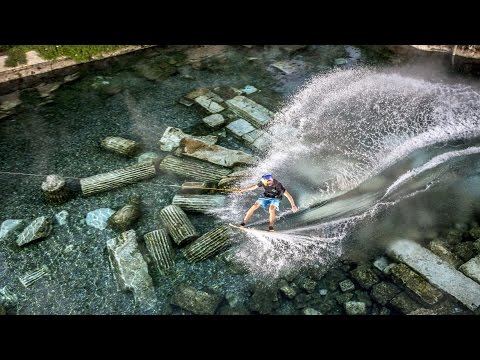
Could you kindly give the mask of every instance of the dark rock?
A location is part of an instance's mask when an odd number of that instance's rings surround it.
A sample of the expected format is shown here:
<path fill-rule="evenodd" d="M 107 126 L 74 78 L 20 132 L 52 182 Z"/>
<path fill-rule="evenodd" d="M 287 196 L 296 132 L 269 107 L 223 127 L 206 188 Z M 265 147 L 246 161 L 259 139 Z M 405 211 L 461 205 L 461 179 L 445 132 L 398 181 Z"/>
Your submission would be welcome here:
<path fill-rule="evenodd" d="M 279 284 L 279 289 L 282 294 L 287 298 L 289 299 L 293 299 L 297 294 L 298 293 L 298 289 L 295 283 L 294 283 L 291 285 L 289 285 L 287 281 L 282 279 Z"/>
<path fill-rule="evenodd" d="M 372 298 L 380 304 L 385 305 L 398 294 L 401 290 L 395 285 L 390 283 L 385 282 L 381 282 L 374 285 L 371 290 L 370 294 Z"/>
<path fill-rule="evenodd" d="M 222 300 L 221 296 L 215 294 L 211 294 L 205 291 L 199 290 L 185 284 L 180 284 L 177 288 L 173 296 L 171 301 L 173 304 L 190 311 L 195 314 L 214 314 L 218 306 Z"/>
<path fill-rule="evenodd" d="M 294 302 L 295 306 L 297 309 L 301 309 L 307 307 L 312 299 L 312 296 L 309 294 L 301 293 L 294 298 Z"/>
<path fill-rule="evenodd" d="M 250 313 L 247 308 L 243 305 L 238 305 L 233 307 L 229 305 L 224 305 L 219 309 L 218 314 L 221 315 L 249 315 Z"/>
<path fill-rule="evenodd" d="M 461 258 L 464 262 L 466 262 L 475 256 L 476 252 L 476 248 L 473 241 L 466 241 L 461 243 L 454 246 L 453 250 L 454 254 Z"/>
<path fill-rule="evenodd" d="M 338 293 L 334 295 L 338 303 L 343 304 L 347 303 L 349 301 L 353 298 L 354 294 L 351 292 L 347 292 L 343 293 Z"/>
<path fill-rule="evenodd" d="M 339 286 L 342 291 L 342 292 L 351 291 L 355 289 L 355 285 L 354 284 L 350 279 L 346 279 L 339 283 Z"/>
<path fill-rule="evenodd" d="M 277 301 L 276 294 L 277 296 L 277 289 L 276 287 L 263 284 L 255 284 L 252 297 L 250 299 L 248 306 L 251 311 L 257 312 L 261 314 L 270 314 L 275 306 L 274 302 Z"/>
<path fill-rule="evenodd" d="M 453 229 L 449 231 L 448 232 L 445 239 L 450 245 L 454 245 L 457 244 L 462 241 L 463 235 L 463 231 L 462 231 L 458 229 Z"/>
<path fill-rule="evenodd" d="M 352 276 L 359 284 L 361 286 L 366 289 L 368 289 L 380 281 L 378 277 L 370 267 L 369 265 L 361 265 L 351 272 Z"/>
<path fill-rule="evenodd" d="M 480 239 L 480 226 L 476 226 L 472 228 L 471 228 L 469 232 L 470 236 L 475 240 Z"/>
<path fill-rule="evenodd" d="M 359 290 L 355 290 L 355 297 L 356 301 L 363 302 L 369 307 L 372 306 L 372 302 L 370 298 L 370 297 L 366 291 Z"/>
<path fill-rule="evenodd" d="M 423 302 L 428 305 L 432 305 L 438 302 L 443 296 L 442 292 L 432 285 L 427 281 L 420 275 L 408 266 L 402 263 L 400 263 L 391 268 L 391 274 L 393 279 L 396 283 L 406 287 L 410 290 Z"/>
<path fill-rule="evenodd" d="M 411 298 L 404 292 L 402 292 L 393 298 L 390 302 L 390 304 L 395 310 L 405 314 L 411 313 L 417 309 L 422 307 L 421 305 Z"/>
<path fill-rule="evenodd" d="M 345 310 L 348 315 L 366 315 L 367 311 L 366 304 L 362 302 L 356 302 L 350 301 L 345 303 Z"/>
<path fill-rule="evenodd" d="M 326 288 L 330 291 L 336 291 L 338 288 L 338 284 L 345 279 L 346 279 L 346 274 L 342 271 L 338 269 L 331 269 L 331 270 L 327 272 L 320 282 L 321 288 Z"/>
<path fill-rule="evenodd" d="M 6 315 L 7 312 L 6 311 L 5 307 L 2 305 L 0 305 L 0 315 Z"/>

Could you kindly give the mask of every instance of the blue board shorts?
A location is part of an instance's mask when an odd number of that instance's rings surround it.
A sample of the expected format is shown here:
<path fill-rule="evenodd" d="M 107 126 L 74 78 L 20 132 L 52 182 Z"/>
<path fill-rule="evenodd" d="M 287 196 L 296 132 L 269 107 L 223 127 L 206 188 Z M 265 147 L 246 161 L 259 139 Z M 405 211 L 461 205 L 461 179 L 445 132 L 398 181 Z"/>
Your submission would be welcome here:
<path fill-rule="evenodd" d="M 257 200 L 265 210 L 268 210 L 270 205 L 274 205 L 278 211 L 279 209 L 280 200 L 275 198 L 268 198 L 262 197 Z"/>

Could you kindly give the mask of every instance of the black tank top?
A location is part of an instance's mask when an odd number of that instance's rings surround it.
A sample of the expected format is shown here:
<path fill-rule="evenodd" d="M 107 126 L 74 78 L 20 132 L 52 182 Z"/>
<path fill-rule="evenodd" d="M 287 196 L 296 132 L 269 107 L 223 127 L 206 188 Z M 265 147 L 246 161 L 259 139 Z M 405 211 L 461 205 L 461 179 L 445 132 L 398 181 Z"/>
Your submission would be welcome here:
<path fill-rule="evenodd" d="M 274 178 L 272 186 L 266 185 L 265 186 L 261 180 L 256 186 L 263 187 L 265 191 L 264 192 L 263 196 L 267 198 L 274 198 L 279 199 L 281 200 L 285 191 L 286 190 L 282 184 L 275 179 Z"/>

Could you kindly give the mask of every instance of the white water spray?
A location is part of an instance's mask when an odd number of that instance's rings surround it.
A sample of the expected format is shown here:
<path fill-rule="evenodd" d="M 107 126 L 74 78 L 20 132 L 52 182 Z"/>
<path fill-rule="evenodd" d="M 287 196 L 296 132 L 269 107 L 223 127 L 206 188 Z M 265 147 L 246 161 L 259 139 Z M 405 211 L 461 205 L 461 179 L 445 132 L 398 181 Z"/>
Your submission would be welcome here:
<path fill-rule="evenodd" d="M 255 184 L 263 173 L 272 173 L 292 194 L 300 208 L 310 207 L 323 200 L 333 198 L 348 191 L 397 164 L 418 151 L 460 140 L 467 141 L 480 136 L 480 96 L 477 90 L 465 85 L 453 85 L 431 82 L 412 77 L 367 69 L 339 70 L 312 78 L 277 114 L 267 130 L 274 139 L 271 149 L 261 164 L 250 170 L 251 178 L 239 185 L 244 186 Z M 321 219 L 307 231 L 294 228 L 287 232 L 253 236 L 238 248 L 238 255 L 254 272 L 275 275 L 283 268 L 300 264 L 327 263 L 341 254 L 342 241 L 361 220 L 363 214 L 372 212 L 380 200 L 380 195 L 377 200 L 358 206 L 352 204 L 356 216 L 349 216 L 348 211 L 343 211 L 341 218 L 326 223 Z M 248 209 L 261 193 L 259 188 L 256 192 L 230 195 L 227 207 L 218 212 L 223 221 L 239 223 Z M 403 183 L 412 174 L 410 169 L 401 170 L 405 173 L 396 178 L 387 193 Z M 268 214 L 259 209 L 251 220 L 268 219 Z M 425 165 L 425 169 L 443 159 L 437 157 Z M 280 210 L 289 209 L 288 200 L 283 200 Z M 464 156 L 474 150 L 469 150 L 451 156 Z M 390 198 L 392 204 L 400 199 Z"/>

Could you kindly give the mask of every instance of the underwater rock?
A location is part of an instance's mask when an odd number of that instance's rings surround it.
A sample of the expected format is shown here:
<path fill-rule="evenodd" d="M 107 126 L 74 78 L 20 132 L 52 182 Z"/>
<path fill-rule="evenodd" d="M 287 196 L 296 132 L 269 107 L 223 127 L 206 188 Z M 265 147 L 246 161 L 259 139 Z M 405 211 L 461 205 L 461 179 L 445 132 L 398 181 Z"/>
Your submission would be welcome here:
<path fill-rule="evenodd" d="M 183 253 L 186 259 L 190 262 L 195 262 L 202 261 L 217 254 L 228 246 L 231 233 L 229 226 L 224 224 L 206 233 L 183 249 Z"/>
<path fill-rule="evenodd" d="M 146 164 L 139 164 L 121 169 L 115 170 L 111 172 L 80 179 L 80 185 L 84 196 L 90 195 L 101 192 L 110 190 L 137 182 L 149 178 L 154 177 L 156 174 L 155 164 L 144 163 Z"/>
<path fill-rule="evenodd" d="M 172 304 L 176 305 L 191 312 L 195 314 L 202 315 L 213 315 L 221 301 L 222 301 L 222 297 L 218 295 L 199 290 L 185 284 L 180 284 L 177 288 L 171 300 Z"/>
<path fill-rule="evenodd" d="M 274 113 L 266 108 L 250 99 L 243 96 L 237 96 L 225 102 L 229 109 L 230 109 L 242 118 L 247 120 L 253 125 L 258 128 L 262 127 L 266 125 L 270 122 L 274 115 Z"/>
<path fill-rule="evenodd" d="M 60 226 L 66 225 L 67 223 L 67 218 L 69 214 L 68 211 L 64 210 L 60 212 L 56 214 L 55 213 L 55 218 L 57 222 Z"/>
<path fill-rule="evenodd" d="M 4 221 L 3 221 L 0 228 L 0 240 L 6 239 L 25 221 L 21 219 L 9 219 Z"/>
<path fill-rule="evenodd" d="M 362 302 L 349 301 L 345 303 L 345 310 L 348 315 L 366 315 L 367 313 L 366 304 Z"/>
<path fill-rule="evenodd" d="M 202 136 L 193 136 L 185 133 L 181 130 L 177 128 L 173 127 L 167 127 L 159 141 L 160 150 L 169 152 L 174 150 L 178 148 L 182 139 L 187 138 L 192 138 L 204 142 L 204 143 L 212 145 L 216 143 L 218 139 L 217 137 L 212 135 Z"/>
<path fill-rule="evenodd" d="M 194 101 L 208 111 L 209 113 L 214 114 L 223 111 L 225 108 L 211 98 L 210 96 L 206 95 L 202 95 L 198 97 L 197 96 Z"/>
<path fill-rule="evenodd" d="M 233 136 L 241 140 L 243 136 L 252 132 L 256 129 L 247 121 L 244 119 L 240 118 L 236 120 L 227 125 L 226 128 L 229 132 L 231 132 Z"/>
<path fill-rule="evenodd" d="M 159 229 L 148 233 L 144 235 L 144 238 L 147 249 L 153 260 L 153 264 L 159 273 L 165 274 L 168 270 L 174 266 L 174 251 L 171 242 L 165 229 Z"/>
<path fill-rule="evenodd" d="M 130 230 L 123 233 L 116 238 L 107 240 L 107 247 L 109 254 L 110 263 L 115 277 L 120 290 L 125 291 L 132 291 L 134 296 L 135 302 L 142 310 L 147 310 L 153 308 L 156 303 L 156 298 L 153 287 L 153 282 L 148 272 L 147 264 L 144 259 L 139 250 L 136 238 L 136 234 L 134 230 Z"/>
<path fill-rule="evenodd" d="M 211 186 L 208 182 L 184 182 L 181 187 L 181 189 L 177 192 L 180 194 L 205 194 L 209 192 L 211 191 L 206 188 L 212 188 L 214 187 L 213 183 Z"/>
<path fill-rule="evenodd" d="M 160 155 L 154 152 L 148 152 L 141 154 L 138 158 L 137 162 L 138 164 L 142 164 L 146 163 L 153 164 L 157 165 L 159 162 L 161 158 Z"/>
<path fill-rule="evenodd" d="M 480 283 L 480 256 L 475 256 L 477 257 L 473 258 L 464 264 L 459 267 L 459 270 L 463 272 L 466 275 L 474 280 L 478 283 Z"/>
<path fill-rule="evenodd" d="M 110 216 L 108 220 L 108 224 L 114 229 L 118 231 L 124 231 L 128 229 L 140 217 L 141 213 L 141 198 L 138 194 L 134 194 L 129 198 L 129 203 L 120 209 Z"/>
<path fill-rule="evenodd" d="M 199 237 L 199 235 L 197 231 L 191 222 L 186 214 L 179 206 L 175 205 L 170 205 L 163 208 L 160 212 L 160 219 L 163 225 L 166 229 L 172 238 L 174 242 L 178 245 L 182 245 L 187 243 Z"/>
<path fill-rule="evenodd" d="M 474 311 L 480 306 L 480 284 L 469 278 L 446 262 L 428 250 L 413 241 L 404 239 L 393 242 L 387 249 L 387 253 L 394 258 L 405 263 L 419 273 L 432 284 L 443 291 L 451 295 L 471 310 Z"/>
<path fill-rule="evenodd" d="M 50 233 L 52 229 L 52 221 L 49 217 L 43 216 L 37 218 L 29 225 L 24 229 L 22 233 L 18 236 L 16 241 L 18 246 L 22 246 L 31 242 L 35 240 L 47 237 Z"/>
<path fill-rule="evenodd" d="M 221 126 L 225 123 L 225 121 L 224 117 L 220 114 L 213 114 L 203 118 L 202 121 L 208 126 L 213 129 L 217 128 Z"/>
<path fill-rule="evenodd" d="M 435 254 L 456 268 L 462 264 L 462 260 L 460 259 L 448 249 L 447 244 L 443 242 L 438 240 L 434 240 L 429 243 L 429 249 Z"/>
<path fill-rule="evenodd" d="M 321 312 L 309 307 L 302 309 L 302 314 L 305 315 L 313 316 L 318 315 L 322 315 L 322 313 Z"/>
<path fill-rule="evenodd" d="M 390 273 L 395 281 L 411 290 L 414 294 L 418 296 L 420 300 L 424 302 L 429 305 L 433 305 L 439 301 L 442 297 L 442 293 L 430 284 L 423 278 L 421 276 L 406 265 L 402 263 L 400 263 L 391 268 Z"/>
<path fill-rule="evenodd" d="M 380 282 L 380 283 L 373 285 L 370 294 L 373 299 L 382 305 L 386 305 L 390 301 L 398 294 L 402 291 L 395 285 L 391 283 L 385 282 Z"/>
<path fill-rule="evenodd" d="M 355 289 L 355 285 L 354 284 L 350 279 L 348 279 L 341 281 L 339 284 L 339 286 L 342 292 L 345 292 L 350 291 Z"/>
<path fill-rule="evenodd" d="M 463 262 L 467 262 L 468 261 L 475 256 L 476 250 L 474 244 L 474 242 L 470 241 L 466 241 L 461 243 L 454 246 L 453 249 L 454 254 L 461 258 Z"/>
<path fill-rule="evenodd" d="M 401 292 L 401 293 L 394 297 L 390 302 L 390 306 L 394 308 L 395 310 L 400 312 L 404 314 L 407 314 L 412 312 L 422 307 L 421 305 L 408 296 L 405 292 Z"/>
<path fill-rule="evenodd" d="M 238 165 L 254 165 L 259 159 L 242 151 L 229 149 L 218 145 L 209 145 L 197 140 L 184 138 L 181 142 L 182 155 L 184 155 L 196 158 L 200 160 L 204 160 L 210 163 L 226 167 L 232 167 Z"/>
<path fill-rule="evenodd" d="M 52 92 L 58 89 L 62 84 L 62 82 L 54 82 L 52 83 L 41 83 L 40 85 L 36 86 L 36 88 L 39 93 L 41 98 L 45 98 L 50 96 Z"/>
<path fill-rule="evenodd" d="M 368 289 L 374 285 L 375 284 L 379 282 L 379 280 L 377 276 L 368 265 L 361 265 L 351 272 L 352 277 L 360 284 L 363 288 Z"/>
<path fill-rule="evenodd" d="M 115 213 L 115 211 L 109 208 L 100 208 L 95 210 L 88 213 L 87 212 L 86 219 L 86 224 L 90 226 L 92 226 L 98 229 L 102 230 L 106 228 L 108 224 L 108 220 L 113 213 Z"/>

